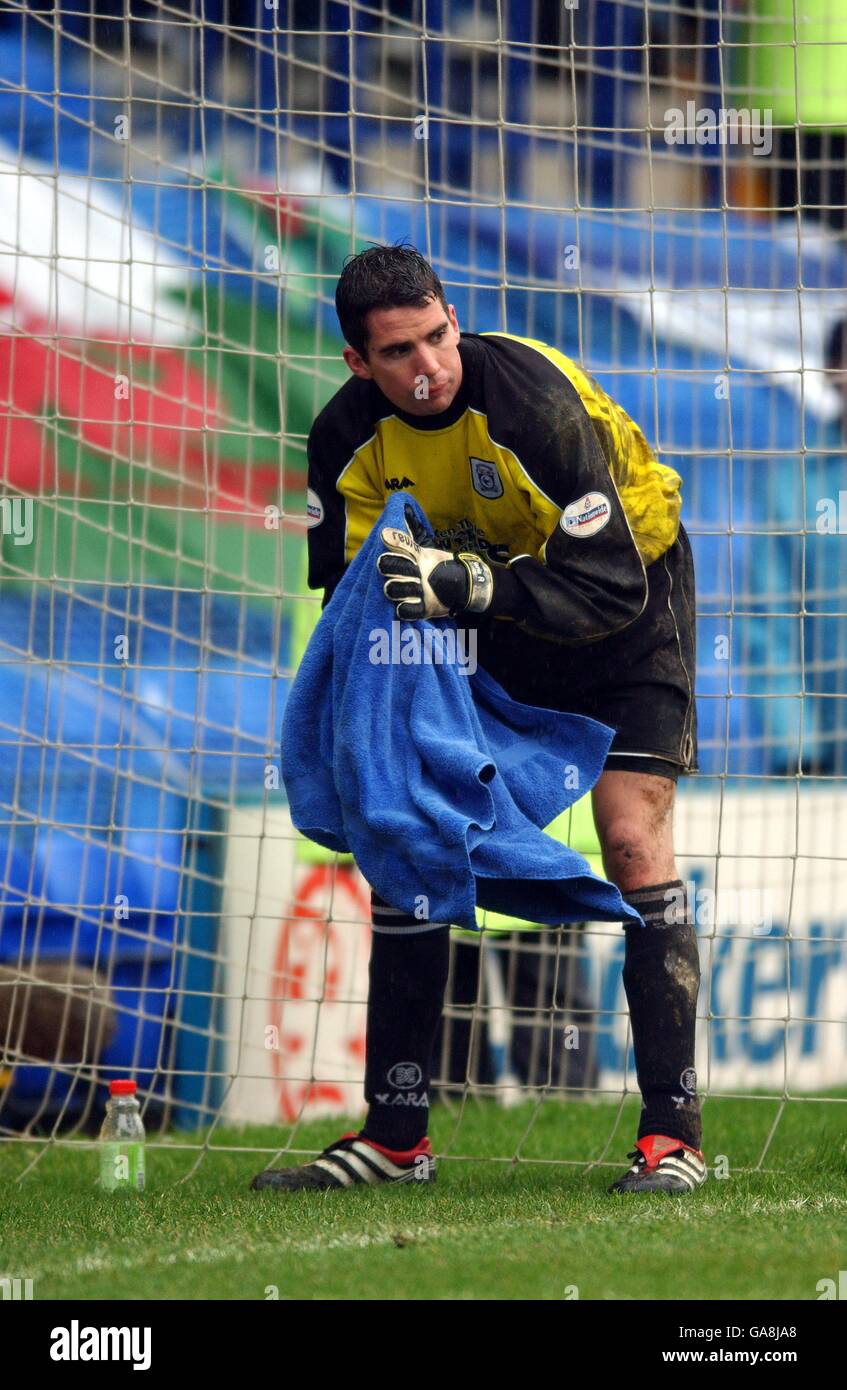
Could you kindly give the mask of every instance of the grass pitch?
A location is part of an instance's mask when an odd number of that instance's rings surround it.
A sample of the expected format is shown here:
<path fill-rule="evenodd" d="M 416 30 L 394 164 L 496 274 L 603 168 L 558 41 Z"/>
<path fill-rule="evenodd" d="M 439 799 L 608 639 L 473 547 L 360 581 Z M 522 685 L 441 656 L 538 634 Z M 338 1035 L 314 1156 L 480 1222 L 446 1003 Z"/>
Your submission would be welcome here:
<path fill-rule="evenodd" d="M 107 1196 L 96 1187 L 97 1150 L 77 1144 L 0 1143 L 0 1274 L 33 1279 L 35 1299 L 522 1299 L 817 1299 L 817 1283 L 847 1267 L 847 1129 L 844 1103 L 764 1099 L 709 1101 L 703 1110 L 710 1167 L 724 1154 L 730 1175 L 684 1197 L 607 1197 L 607 1184 L 624 1169 L 637 1117 L 637 1102 L 617 1105 L 548 1102 L 502 1110 L 489 1101 L 433 1110 L 431 1131 L 436 1151 L 463 1156 L 443 1161 L 435 1185 L 286 1196 L 248 1191 L 249 1181 L 291 1137 L 282 1129 L 215 1130 L 207 1151 L 185 1146 L 198 1140 L 176 1134 L 148 1148 L 146 1193 Z M 291 1140 L 295 1149 L 317 1151 L 349 1126 L 329 1121 L 301 1126 Z M 740 1172 L 757 1166 L 773 1130 L 760 1171 Z"/>

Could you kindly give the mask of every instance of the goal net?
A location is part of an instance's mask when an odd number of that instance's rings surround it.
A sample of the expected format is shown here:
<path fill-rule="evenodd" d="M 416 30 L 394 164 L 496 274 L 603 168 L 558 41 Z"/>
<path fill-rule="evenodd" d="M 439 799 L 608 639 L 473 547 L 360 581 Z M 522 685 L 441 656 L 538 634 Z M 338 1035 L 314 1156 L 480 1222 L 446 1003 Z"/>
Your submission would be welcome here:
<path fill-rule="evenodd" d="M 153 1143 L 177 1133 L 206 1162 L 219 1150 L 312 1152 L 313 1121 L 362 1115 L 370 894 L 353 861 L 321 851 L 293 831 L 278 767 L 283 702 L 320 608 L 306 584 L 306 438 L 314 416 L 346 377 L 332 296 L 345 256 L 368 243 L 407 239 L 432 260 L 466 331 L 502 330 L 552 343 L 584 366 L 640 425 L 663 462 L 679 470 L 697 574 L 699 773 L 679 786 L 675 836 L 702 952 L 697 1075 L 708 1105 L 730 1097 L 756 1111 L 747 1163 L 764 1167 L 792 1113 L 847 1098 L 844 737 L 847 676 L 847 494 L 841 482 L 847 411 L 847 197 L 847 21 L 826 0 L 674 3 L 518 0 L 63 0 L 6 6 L 0 21 L 0 684 L 0 893 L 0 1134 L 10 1142 L 80 1140 L 99 1123 L 109 1078 L 136 1077 Z M 550 932 L 491 917 L 479 936 L 456 932 L 435 1067 L 440 1149 L 468 1158 L 467 1117 L 490 1112 L 490 1159 L 534 1158 L 533 1137 L 559 1106 L 578 1116 L 560 1162 L 607 1162 L 629 1141 L 637 1092 L 621 976 L 623 931 L 605 924 Z M 601 869 L 588 800 L 552 828 Z"/>

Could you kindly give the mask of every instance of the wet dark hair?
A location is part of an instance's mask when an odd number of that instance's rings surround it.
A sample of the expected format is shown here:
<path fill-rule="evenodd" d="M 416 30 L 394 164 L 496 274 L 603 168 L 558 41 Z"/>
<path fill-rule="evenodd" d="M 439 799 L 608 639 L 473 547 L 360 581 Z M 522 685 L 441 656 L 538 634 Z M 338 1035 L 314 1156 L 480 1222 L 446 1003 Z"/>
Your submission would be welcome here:
<path fill-rule="evenodd" d="M 345 263 L 336 288 L 336 309 L 342 333 L 347 343 L 365 358 L 367 354 L 366 317 L 371 310 L 404 307 L 424 307 L 432 298 L 440 301 L 446 312 L 447 305 L 442 284 L 432 267 L 414 247 L 403 243 L 391 246 L 371 246 L 352 257 Z"/>

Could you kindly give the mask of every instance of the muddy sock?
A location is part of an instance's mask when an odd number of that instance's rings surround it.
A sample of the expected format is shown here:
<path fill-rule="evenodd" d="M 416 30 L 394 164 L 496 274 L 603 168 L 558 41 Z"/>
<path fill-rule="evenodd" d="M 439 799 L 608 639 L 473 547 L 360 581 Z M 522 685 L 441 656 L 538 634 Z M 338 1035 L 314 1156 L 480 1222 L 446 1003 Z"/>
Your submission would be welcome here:
<path fill-rule="evenodd" d="M 625 926 L 626 944 L 623 979 L 630 1012 L 638 1082 L 643 1102 L 637 1138 L 663 1133 L 699 1150 L 701 1142 L 701 1121 L 694 1066 L 696 1009 L 700 978 L 699 951 L 682 880 L 678 880 L 628 892 L 624 898 L 641 914 L 646 927 Z"/>

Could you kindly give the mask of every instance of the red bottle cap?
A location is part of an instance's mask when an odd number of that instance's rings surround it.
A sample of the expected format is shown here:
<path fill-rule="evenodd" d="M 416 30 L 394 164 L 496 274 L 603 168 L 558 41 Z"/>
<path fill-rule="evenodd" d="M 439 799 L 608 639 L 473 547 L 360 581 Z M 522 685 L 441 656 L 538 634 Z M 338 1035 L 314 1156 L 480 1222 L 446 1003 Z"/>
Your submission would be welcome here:
<path fill-rule="evenodd" d="M 110 1095 L 135 1095 L 137 1088 L 137 1084 L 134 1080 L 124 1079 L 110 1080 L 109 1087 Z"/>

